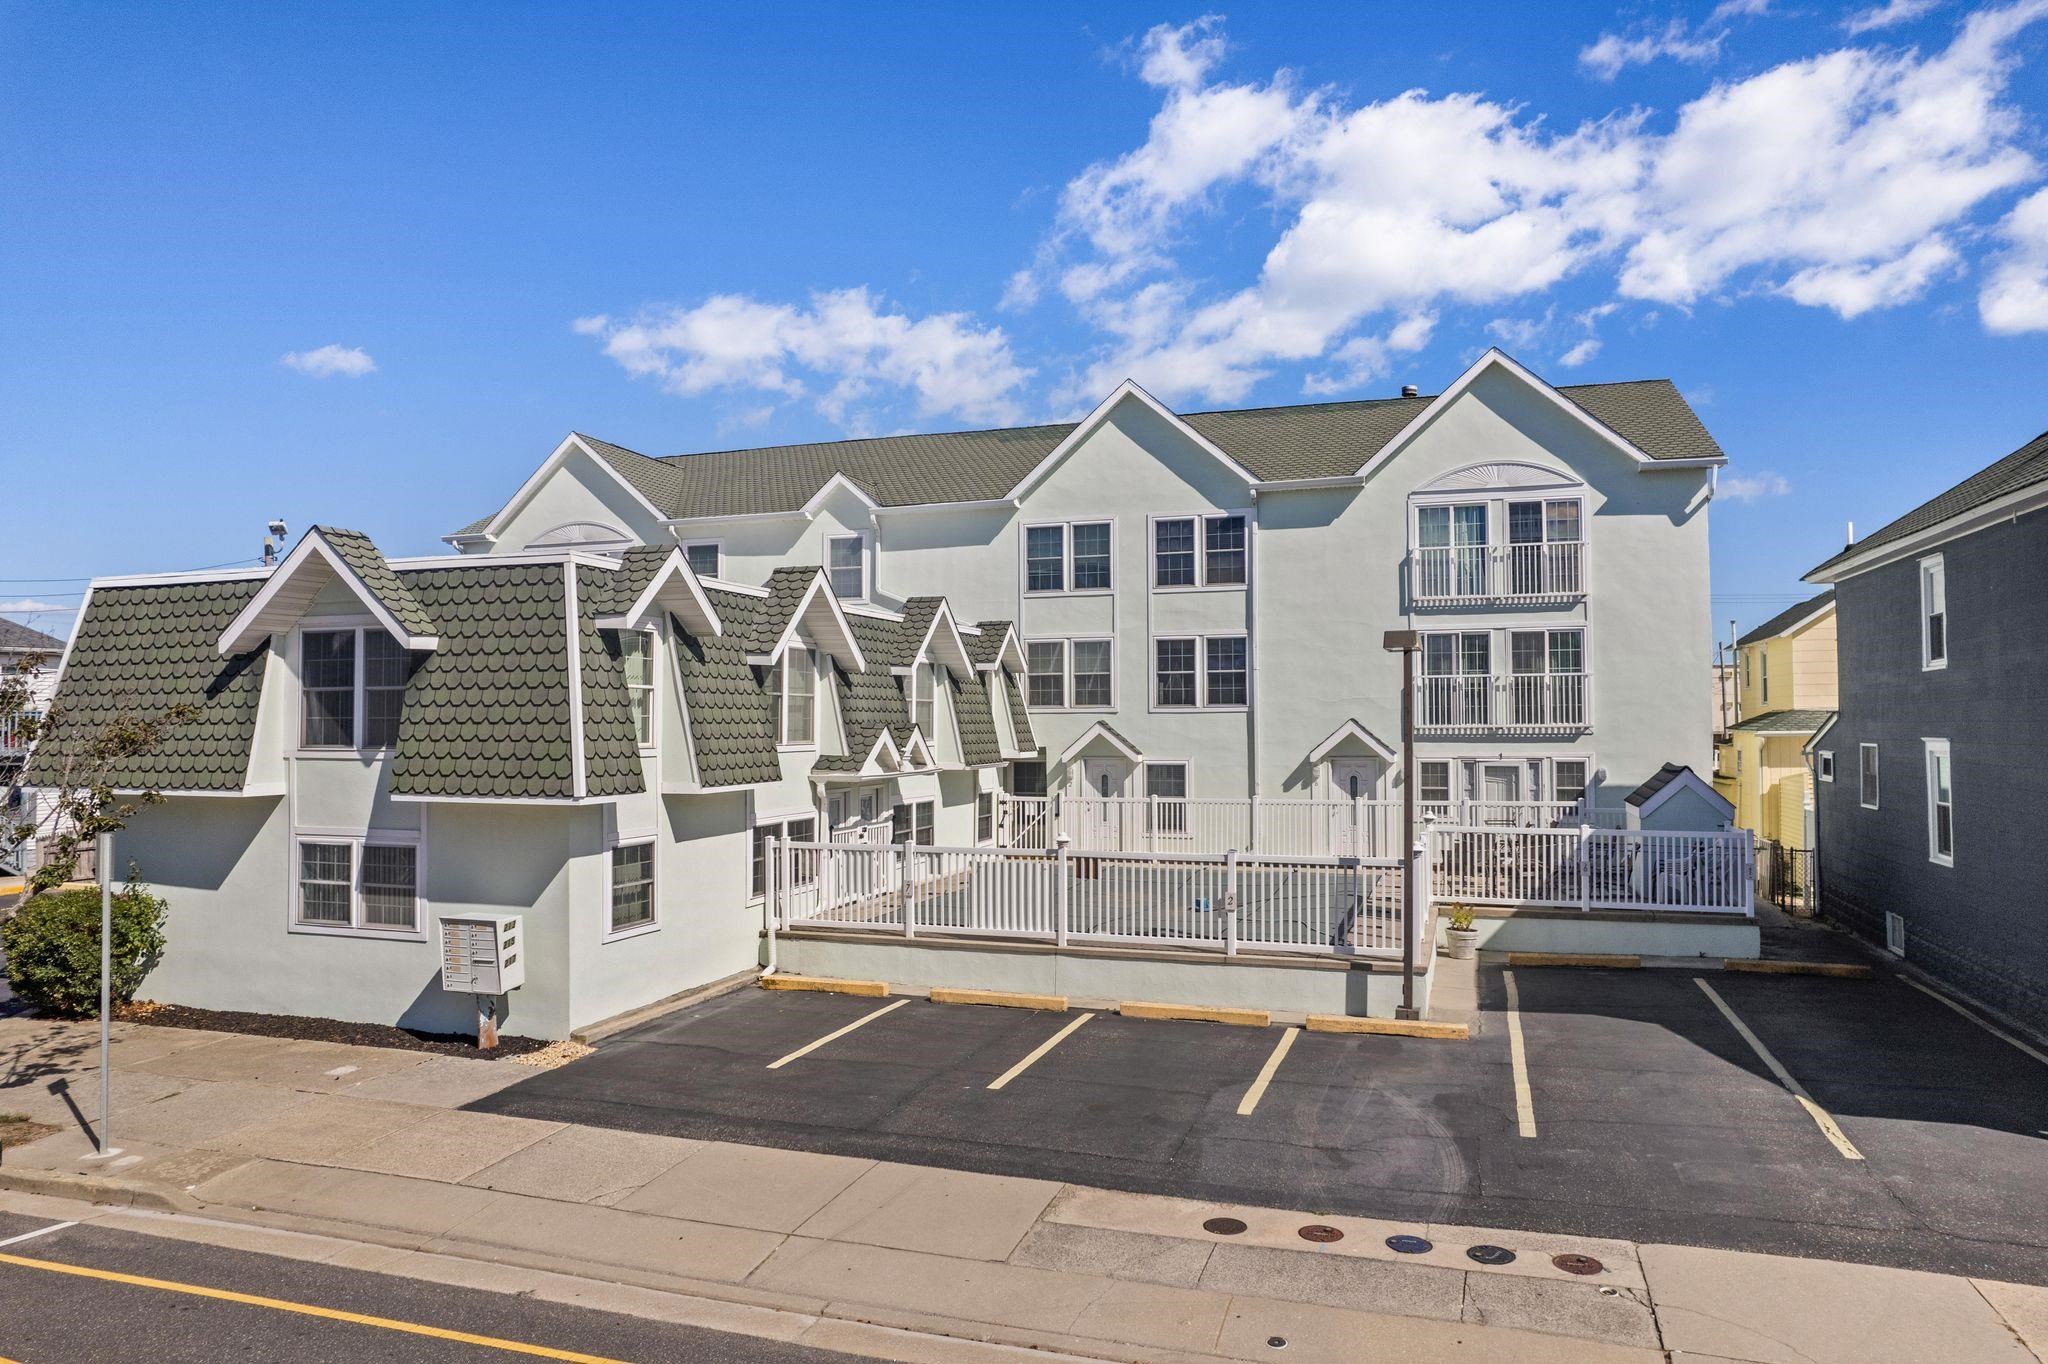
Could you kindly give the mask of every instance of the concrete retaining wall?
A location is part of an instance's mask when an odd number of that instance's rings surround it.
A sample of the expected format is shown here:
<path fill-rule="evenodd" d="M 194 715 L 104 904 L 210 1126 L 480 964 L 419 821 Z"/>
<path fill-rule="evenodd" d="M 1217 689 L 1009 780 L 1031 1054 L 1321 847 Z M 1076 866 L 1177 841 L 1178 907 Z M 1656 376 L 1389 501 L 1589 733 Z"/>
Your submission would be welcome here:
<path fill-rule="evenodd" d="M 1760 957 L 1760 937 L 1755 921 L 1703 916 L 1680 919 L 1675 916 L 1607 916 L 1599 914 L 1540 914 L 1523 912 L 1475 918 L 1481 950 L 1557 953 L 1752 959 Z M 1439 917 L 1439 943 L 1447 943 L 1447 922 Z"/>

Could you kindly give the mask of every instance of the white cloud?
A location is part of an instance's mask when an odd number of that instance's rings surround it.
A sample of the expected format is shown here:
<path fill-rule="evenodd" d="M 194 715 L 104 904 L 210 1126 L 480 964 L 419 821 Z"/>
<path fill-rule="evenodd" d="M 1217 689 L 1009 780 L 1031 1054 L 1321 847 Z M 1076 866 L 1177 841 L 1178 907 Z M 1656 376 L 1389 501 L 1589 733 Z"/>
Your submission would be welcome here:
<path fill-rule="evenodd" d="M 1843 27 L 1852 35 L 1884 29 L 1910 22 L 1930 12 L 1939 6 L 1942 0 L 1889 0 L 1885 4 L 1855 12 L 1843 20 Z"/>
<path fill-rule="evenodd" d="M 1716 496 L 1735 502 L 1754 502 L 1762 499 L 1789 495 L 1792 489 L 1788 479 L 1774 473 L 1765 472 L 1752 476 L 1734 476 L 1721 478 L 1717 483 Z"/>
<path fill-rule="evenodd" d="M 2009 248 L 1996 262 L 1979 295 L 1980 318 L 1987 329 L 1999 335 L 2048 330 L 2048 190 L 2040 190 L 2023 200 L 2001 224 L 2000 234 Z"/>
<path fill-rule="evenodd" d="M 1333 371 L 1308 376 L 1304 383 L 1304 392 L 1321 395 L 1351 392 L 1390 373 L 1395 356 L 1417 352 L 1427 346 L 1435 325 L 1435 315 L 1426 313 L 1404 318 L 1383 336 L 1356 336 L 1339 346 L 1329 358 L 1338 368 Z"/>
<path fill-rule="evenodd" d="M 309 351 L 288 353 L 281 357 L 281 363 L 302 373 L 317 378 L 343 377 L 358 378 L 375 371 L 377 367 L 371 356 L 360 347 L 343 347 L 337 344 L 329 344 Z"/>
<path fill-rule="evenodd" d="M 653 379 L 672 392 L 688 395 L 730 390 L 808 399 L 829 419 L 842 424 L 864 419 L 866 400 L 880 392 L 909 394 L 917 415 L 999 423 L 1016 421 L 1023 413 L 1017 394 L 1032 372 L 1016 363 L 1006 334 L 958 312 L 915 317 L 886 307 L 864 287 L 814 293 L 807 307 L 762 301 L 743 295 L 715 295 L 696 305 L 651 308 L 625 320 L 602 315 L 576 319 L 574 331 L 603 339 L 603 351 L 633 376 Z"/>
<path fill-rule="evenodd" d="M 1326 392 L 1385 373 L 1394 324 L 1462 305 L 1495 307 L 1541 298 L 1563 279 L 1609 270 L 1620 299 L 1686 306 L 1742 294 L 1767 294 L 1850 317 L 1912 301 L 1962 266 L 1984 204 L 2037 176 L 2019 109 L 2007 99 L 2012 37 L 2048 12 L 2048 0 L 2025 0 L 1970 16 L 1947 48 L 1930 53 L 1849 47 L 1717 84 L 1664 119 L 1635 109 L 1565 127 L 1484 95 L 1414 91 L 1359 105 L 1279 71 L 1268 80 L 1235 81 L 1221 74 L 1222 33 L 1215 21 L 1154 29 L 1142 40 L 1162 102 L 1141 146 L 1087 167 L 1066 186 L 1055 228 L 1004 297 L 1021 308 L 1051 284 L 1097 329 L 1103 344 L 1056 396 L 1083 407 L 1127 375 L 1166 397 L 1234 401 L 1280 367 L 1308 367 L 1310 391 Z M 1279 220 L 1277 237 L 1251 281 L 1217 288 L 1179 259 L 1202 220 L 1216 215 L 1226 195 L 1252 196 Z M 1612 301 L 1578 318 L 1586 330 L 1559 359 L 1574 366 L 1598 353 L 1594 326 Z M 1708 28 L 1764 6 L 1741 0 L 1709 15 Z M 1496 333 L 1514 341 L 1526 314 L 1498 313 Z"/>
<path fill-rule="evenodd" d="M 59 603 L 32 598 L 22 598 L 9 601 L 0 601 L 0 613 L 5 615 L 55 613 L 70 613 L 78 608 Z"/>
<path fill-rule="evenodd" d="M 1604 32 L 1598 40 L 1581 51 L 1578 59 L 1582 68 L 1602 80 L 1612 81 L 1629 65 L 1646 64 L 1663 56 L 1690 63 L 1710 63 L 1718 58 L 1725 32 L 1694 32 L 1683 20 L 1673 19 L 1661 29 L 1641 29 L 1628 36 Z"/>

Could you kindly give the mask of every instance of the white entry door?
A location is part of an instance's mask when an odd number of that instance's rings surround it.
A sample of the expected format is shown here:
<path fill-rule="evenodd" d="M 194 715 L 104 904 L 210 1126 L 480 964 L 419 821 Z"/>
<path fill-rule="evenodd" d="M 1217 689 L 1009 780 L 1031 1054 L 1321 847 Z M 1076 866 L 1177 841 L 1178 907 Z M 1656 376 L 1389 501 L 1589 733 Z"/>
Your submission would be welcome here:
<path fill-rule="evenodd" d="M 1332 760 L 1330 767 L 1331 795 L 1334 804 L 1330 807 L 1329 850 L 1333 856 L 1376 856 L 1373 822 L 1380 812 L 1357 802 L 1373 802 L 1378 794 L 1378 783 L 1383 764 L 1376 760 Z"/>
<path fill-rule="evenodd" d="M 1083 759 L 1085 795 L 1079 840 L 1082 847 L 1100 851 L 1121 850 L 1122 799 L 1126 795 L 1130 766 L 1124 759 Z"/>
<path fill-rule="evenodd" d="M 1481 768 L 1481 799 L 1483 803 L 1478 822 L 1490 824 L 1516 824 L 1520 813 L 1514 808 L 1522 799 L 1522 768 L 1516 764 L 1488 764 Z"/>

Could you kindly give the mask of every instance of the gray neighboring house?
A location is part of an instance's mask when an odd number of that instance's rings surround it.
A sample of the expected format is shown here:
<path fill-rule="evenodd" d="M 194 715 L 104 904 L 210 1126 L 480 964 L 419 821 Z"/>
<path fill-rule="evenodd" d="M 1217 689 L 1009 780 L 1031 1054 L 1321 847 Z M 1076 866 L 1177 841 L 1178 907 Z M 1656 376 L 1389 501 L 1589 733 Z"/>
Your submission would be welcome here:
<path fill-rule="evenodd" d="M 12 676 L 25 660 L 32 658 L 42 660 L 30 683 L 30 713 L 41 713 L 54 690 L 58 668 L 65 646 L 63 641 L 14 620 L 0 617 L 0 675 Z M 20 770 L 27 748 L 25 739 L 14 725 L 0 721 L 0 788 L 10 786 Z"/>
<path fill-rule="evenodd" d="M 2048 595 L 2048 437 L 2047 432 L 1953 488 L 1853 544 L 1809 573 L 1807 581 L 1835 585 L 1839 617 L 1840 706 L 1836 719 L 1808 743 L 1815 767 L 1823 913 L 1889 948 L 1926 974 L 2038 1035 L 2048 1035 L 2048 923 L 2041 906 L 2048 889 L 2048 838 L 2042 837 L 2048 795 Z"/>

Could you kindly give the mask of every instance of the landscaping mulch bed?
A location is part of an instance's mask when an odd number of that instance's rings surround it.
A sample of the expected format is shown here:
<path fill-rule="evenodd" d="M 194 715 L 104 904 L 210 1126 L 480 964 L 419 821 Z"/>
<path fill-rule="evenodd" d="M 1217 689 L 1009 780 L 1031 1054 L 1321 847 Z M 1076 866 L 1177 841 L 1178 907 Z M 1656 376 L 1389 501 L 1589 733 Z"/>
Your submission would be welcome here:
<path fill-rule="evenodd" d="M 488 1052 L 477 1049 L 473 1035 L 424 1033 L 392 1026 L 349 1022 L 319 1018 L 204 1009 L 137 1000 L 116 1010 L 115 1017 L 122 1021 L 157 1026 L 176 1027 L 299 1040 L 312 1040 L 413 1051 L 477 1059 L 508 1059 L 543 1050 L 552 1044 L 540 1039 L 501 1034 L 496 1050 Z"/>

